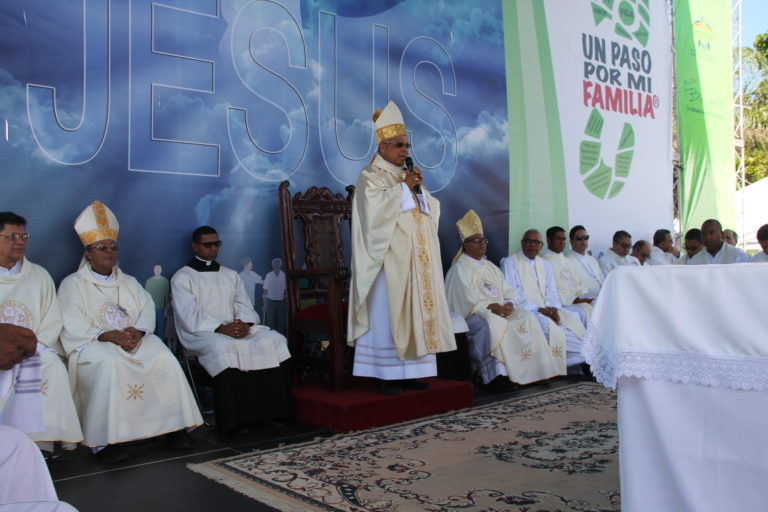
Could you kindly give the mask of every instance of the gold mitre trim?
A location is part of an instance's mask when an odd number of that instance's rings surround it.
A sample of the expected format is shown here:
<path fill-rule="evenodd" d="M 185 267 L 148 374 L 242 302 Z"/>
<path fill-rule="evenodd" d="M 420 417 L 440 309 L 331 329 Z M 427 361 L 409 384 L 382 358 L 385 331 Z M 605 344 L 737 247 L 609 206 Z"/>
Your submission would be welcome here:
<path fill-rule="evenodd" d="M 395 137 L 407 134 L 404 124 L 392 124 L 376 130 L 377 139 L 378 143 L 391 139 Z"/>
<path fill-rule="evenodd" d="M 377 109 L 373 115 L 373 119 L 378 143 L 391 139 L 395 137 L 407 134 L 402 115 L 398 106 L 393 101 L 389 101 L 383 110 Z"/>
<path fill-rule="evenodd" d="M 484 234 L 482 223 L 480 218 L 476 212 L 471 208 L 456 224 L 462 244 L 468 237 L 477 234 Z"/>
<path fill-rule="evenodd" d="M 119 229 L 119 224 L 113 212 L 104 204 L 97 200 L 84 209 L 76 219 L 74 227 L 83 245 L 86 246 L 99 241 L 108 239 L 117 241 Z"/>

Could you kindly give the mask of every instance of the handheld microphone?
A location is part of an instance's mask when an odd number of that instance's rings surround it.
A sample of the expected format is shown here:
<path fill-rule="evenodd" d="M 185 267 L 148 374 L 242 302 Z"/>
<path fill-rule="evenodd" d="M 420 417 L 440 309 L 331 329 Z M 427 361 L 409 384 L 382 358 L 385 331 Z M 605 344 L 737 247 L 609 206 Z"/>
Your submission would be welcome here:
<path fill-rule="evenodd" d="M 408 172 L 412 174 L 414 171 L 413 161 L 411 157 L 406 157 L 405 160 L 405 165 Z M 416 194 L 421 194 L 421 188 L 419 184 L 415 184 L 417 185 L 414 185 L 413 189 Z"/>

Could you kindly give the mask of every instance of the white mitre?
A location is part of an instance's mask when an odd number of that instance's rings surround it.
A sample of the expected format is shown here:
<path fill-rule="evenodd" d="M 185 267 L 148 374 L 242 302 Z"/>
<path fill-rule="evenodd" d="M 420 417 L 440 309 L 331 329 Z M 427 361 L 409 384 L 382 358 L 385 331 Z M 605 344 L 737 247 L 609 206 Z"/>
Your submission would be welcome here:
<path fill-rule="evenodd" d="M 110 209 L 100 201 L 96 200 L 84 209 L 77 218 L 75 222 L 74 228 L 84 246 L 87 246 L 101 240 L 112 240 L 117 241 L 119 229 L 119 224 L 116 217 Z"/>
<path fill-rule="evenodd" d="M 383 111 L 377 109 L 373 115 L 373 119 L 377 137 L 377 141 L 380 143 L 398 136 L 407 134 L 401 112 L 397 105 L 393 101 L 389 101 Z"/>

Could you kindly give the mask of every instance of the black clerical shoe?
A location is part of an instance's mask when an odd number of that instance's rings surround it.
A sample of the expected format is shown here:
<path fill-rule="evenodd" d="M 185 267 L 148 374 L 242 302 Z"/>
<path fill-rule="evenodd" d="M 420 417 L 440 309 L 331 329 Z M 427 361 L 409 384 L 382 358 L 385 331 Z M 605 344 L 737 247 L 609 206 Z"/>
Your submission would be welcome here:
<path fill-rule="evenodd" d="M 431 384 L 425 381 L 416 379 L 407 379 L 399 381 L 400 386 L 405 389 L 416 390 L 427 390 L 431 389 Z"/>
<path fill-rule="evenodd" d="M 166 434 L 165 439 L 166 444 L 170 449 L 177 450 L 187 450 L 193 448 L 193 441 L 191 435 L 185 430 L 183 429 Z"/>
<path fill-rule="evenodd" d="M 123 446 L 119 444 L 113 444 L 107 446 L 95 454 L 96 459 L 101 463 L 106 464 L 116 464 L 128 460 L 130 456 Z"/>
<path fill-rule="evenodd" d="M 384 394 L 393 395 L 400 395 L 404 392 L 397 381 L 380 380 L 377 384 L 378 391 Z"/>
<path fill-rule="evenodd" d="M 487 390 L 493 393 L 501 393 L 512 392 L 518 390 L 520 386 L 518 384 L 511 381 L 505 376 L 500 375 L 495 378 L 485 386 L 486 390 Z"/>

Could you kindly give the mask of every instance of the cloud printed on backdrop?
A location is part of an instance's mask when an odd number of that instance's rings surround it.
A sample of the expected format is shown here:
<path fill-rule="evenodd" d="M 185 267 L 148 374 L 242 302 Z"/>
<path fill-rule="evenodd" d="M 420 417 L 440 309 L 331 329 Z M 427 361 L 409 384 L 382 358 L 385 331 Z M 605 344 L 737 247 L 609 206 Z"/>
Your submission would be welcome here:
<path fill-rule="evenodd" d="M 190 258 L 189 235 L 198 224 L 214 225 L 223 237 L 222 263 L 237 268 L 245 257 L 252 258 L 255 271 L 264 275 L 281 251 L 276 191 L 281 180 L 290 179 L 293 191 L 324 184 L 339 192 L 352 183 L 377 149 L 371 114 L 391 99 L 401 105 L 412 140 L 414 161 L 425 172 L 427 185 L 442 202 L 441 235 L 445 265 L 459 244 L 453 224 L 471 206 L 485 219 L 490 239 L 506 239 L 508 206 L 508 148 L 502 12 L 501 1 L 440 3 L 427 0 L 361 2 L 349 0 L 169 0 L 160 5 L 148 0 L 6 0 L 0 7 L 0 107 L 2 115 L 0 210 L 12 210 L 28 218 L 32 235 L 27 256 L 48 268 L 57 282 L 76 268 L 82 251 L 72 226 L 76 215 L 95 198 L 111 207 L 120 221 L 121 267 L 141 280 L 151 275 L 153 263 L 160 262 L 169 274 Z M 492 249 L 492 258 L 501 257 L 505 242 Z"/>

